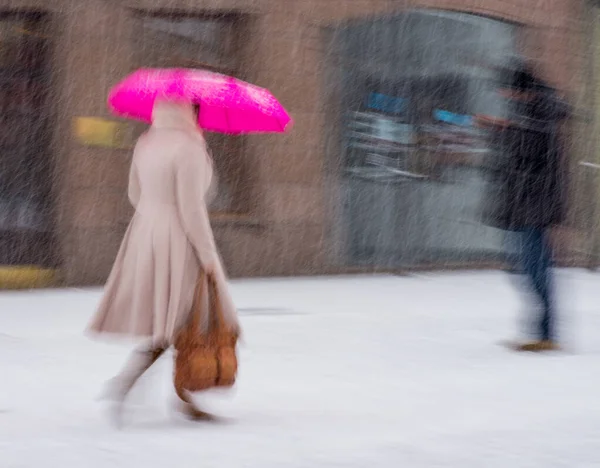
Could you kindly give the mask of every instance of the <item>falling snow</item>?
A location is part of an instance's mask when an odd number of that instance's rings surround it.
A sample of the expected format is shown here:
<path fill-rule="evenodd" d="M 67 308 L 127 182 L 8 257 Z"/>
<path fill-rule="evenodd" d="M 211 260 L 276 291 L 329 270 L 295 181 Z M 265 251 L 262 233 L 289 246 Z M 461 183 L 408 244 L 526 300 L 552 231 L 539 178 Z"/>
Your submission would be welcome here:
<path fill-rule="evenodd" d="M 522 110 L 497 92 L 506 68 L 525 60 L 556 92 L 556 101 L 568 106 L 568 118 L 551 129 L 561 146 L 559 183 L 546 194 L 539 213 L 551 213 L 554 195 L 565 203 L 565 218 L 549 236 L 558 265 L 596 266 L 600 257 L 599 216 L 598 88 L 600 6 L 590 0 L 501 1 L 495 0 L 151 0 L 0 0 L 0 286 L 31 286 L 45 277 L 55 286 L 101 286 L 106 279 L 133 211 L 126 197 L 132 147 L 147 126 L 111 115 L 105 103 L 111 87 L 138 68 L 193 68 L 234 76 L 268 90 L 287 108 L 296 125 L 285 135 L 233 137 L 214 133 L 206 135 L 216 170 L 217 192 L 210 208 L 217 243 L 232 277 L 297 276 L 289 279 L 239 279 L 232 286 L 244 327 L 239 383 L 233 393 L 198 395 L 199 403 L 223 417 L 216 425 L 186 422 L 172 410 L 171 359 L 163 358 L 131 395 L 123 431 L 112 427 L 105 402 L 96 400 L 104 381 L 117 372 L 132 346 L 91 341 L 82 333 L 100 299 L 100 289 L 62 289 L 0 293 L 0 468 L 61 467 L 355 467 L 554 467 L 579 468 L 600 466 L 598 375 L 600 323 L 598 273 L 561 269 L 556 276 L 560 341 L 565 351 L 542 356 L 513 354 L 497 343 L 505 339 L 530 336 L 537 303 L 529 300 L 529 284 L 499 271 L 405 276 L 368 276 L 374 272 L 400 273 L 475 267 L 503 268 L 519 248 L 519 237 L 490 220 L 489 214 L 503 202 L 500 168 L 515 181 L 514 155 L 526 146 L 496 144 L 495 132 L 481 125 L 481 116 L 524 122 Z M 253 87 L 249 93 L 267 109 L 272 99 Z M 354 277 L 314 277 L 329 274 L 361 273 Z M 545 185 L 535 172 L 530 188 Z M 509 262 L 517 273 L 524 264 Z"/>

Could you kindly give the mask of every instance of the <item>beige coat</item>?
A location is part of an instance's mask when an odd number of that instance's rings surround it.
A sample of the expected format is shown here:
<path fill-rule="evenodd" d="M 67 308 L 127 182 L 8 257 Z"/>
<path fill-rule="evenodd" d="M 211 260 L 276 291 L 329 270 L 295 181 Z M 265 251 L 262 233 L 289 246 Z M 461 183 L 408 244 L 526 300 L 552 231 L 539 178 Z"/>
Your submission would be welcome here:
<path fill-rule="evenodd" d="M 134 152 L 129 181 L 129 198 L 136 211 L 126 233 L 108 281 L 98 310 L 90 326 L 91 332 L 151 337 L 155 344 L 171 344 L 177 331 L 188 318 L 200 266 L 215 274 L 220 298 L 226 319 L 233 328 L 238 326 L 236 311 L 228 289 L 227 280 L 214 240 L 207 209 L 207 199 L 213 175 L 212 163 L 203 137 L 195 122 L 191 105 L 160 102 L 155 105 L 151 129 L 139 139 Z M 204 323 L 208 319 L 205 306 Z"/>

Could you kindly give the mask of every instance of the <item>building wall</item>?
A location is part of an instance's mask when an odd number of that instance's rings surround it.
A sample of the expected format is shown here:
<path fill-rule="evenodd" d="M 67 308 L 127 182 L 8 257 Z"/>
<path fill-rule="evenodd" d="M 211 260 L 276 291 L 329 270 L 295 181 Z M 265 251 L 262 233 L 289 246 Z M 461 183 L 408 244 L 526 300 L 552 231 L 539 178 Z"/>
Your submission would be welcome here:
<path fill-rule="evenodd" d="M 440 8 L 484 14 L 533 26 L 532 34 L 523 40 L 527 53 L 538 61 L 549 81 L 568 93 L 578 88 L 582 58 L 579 51 L 578 23 L 582 2 L 575 0 L 538 0 L 534 2 L 511 0 L 139 0 L 0 0 L 0 9 L 31 8 L 51 11 L 55 25 L 54 46 L 56 57 L 56 103 L 58 114 L 55 137 L 57 220 L 65 280 L 69 284 L 92 284 L 101 282 L 106 278 L 131 214 L 126 195 L 130 150 L 89 147 L 79 142 L 72 133 L 73 119 L 79 116 L 110 117 L 105 105 L 108 89 L 134 67 L 131 35 L 132 19 L 129 8 L 151 11 L 175 9 L 192 14 L 209 11 L 238 12 L 245 15 L 245 45 L 240 52 L 244 77 L 273 91 L 294 117 L 296 124 L 288 135 L 250 137 L 245 140 L 244 155 L 251 171 L 244 188 L 250 200 L 247 211 L 220 215 L 213 219 L 217 240 L 230 273 L 234 276 L 307 274 L 331 272 L 332 247 L 328 243 L 329 222 L 325 162 L 328 141 L 324 131 L 327 114 L 325 94 L 325 65 L 330 57 L 325 29 L 351 19 L 399 12 L 409 8 Z"/>

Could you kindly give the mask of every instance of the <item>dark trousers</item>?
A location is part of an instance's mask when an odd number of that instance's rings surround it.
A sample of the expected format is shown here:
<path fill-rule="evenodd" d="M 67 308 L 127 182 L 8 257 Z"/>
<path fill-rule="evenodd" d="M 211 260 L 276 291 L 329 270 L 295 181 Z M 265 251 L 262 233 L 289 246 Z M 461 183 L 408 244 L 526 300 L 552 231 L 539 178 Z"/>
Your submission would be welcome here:
<path fill-rule="evenodd" d="M 525 228 L 518 232 L 520 237 L 519 260 L 520 265 L 517 266 L 528 278 L 533 290 L 539 301 L 542 308 L 537 325 L 540 340 L 554 340 L 554 293 L 552 273 L 551 269 L 552 263 L 552 257 L 551 248 L 548 242 L 546 228 Z"/>

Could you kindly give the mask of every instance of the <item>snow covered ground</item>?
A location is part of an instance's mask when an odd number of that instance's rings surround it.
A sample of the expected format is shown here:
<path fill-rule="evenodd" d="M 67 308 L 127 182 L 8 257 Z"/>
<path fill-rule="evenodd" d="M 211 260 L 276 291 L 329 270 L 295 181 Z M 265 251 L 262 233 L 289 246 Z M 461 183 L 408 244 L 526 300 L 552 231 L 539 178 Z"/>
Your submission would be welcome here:
<path fill-rule="evenodd" d="M 197 467 L 318 468 L 324 467 L 389 468 L 451 467 L 466 468 L 569 467 L 600 467 L 600 276 L 571 269 L 559 273 L 563 335 L 570 352 L 543 356 L 513 354 L 496 343 L 516 335 L 522 299 L 507 275 L 493 272 L 428 275 L 408 278 L 388 277 L 245 281 L 234 283 L 234 292 L 242 314 L 246 340 L 242 348 L 239 385 L 232 395 L 212 394 L 198 397 L 207 409 L 225 417 L 220 424 L 193 424 L 172 413 L 171 359 L 162 360 L 133 395 L 127 426 L 119 432 L 109 424 L 105 404 L 96 400 L 104 381 L 120 369 L 130 346 L 90 341 L 82 333 L 99 297 L 99 290 L 0 293 L 0 467 L 133 468 Z"/>

